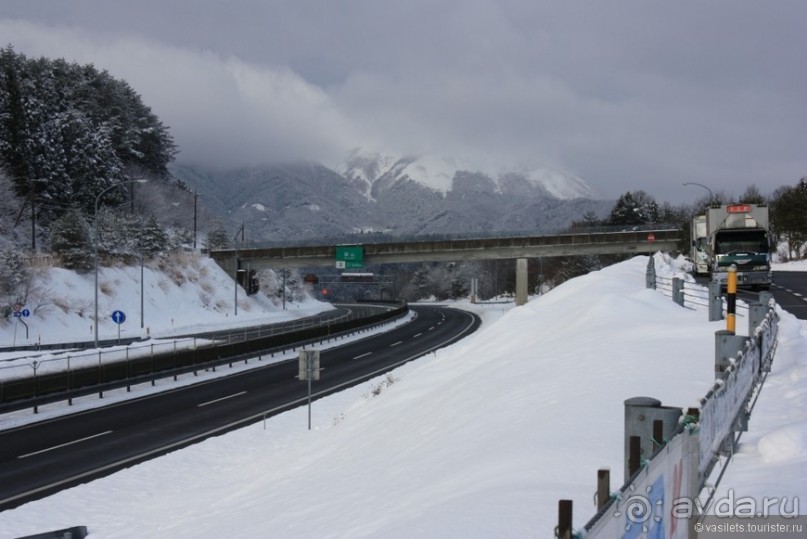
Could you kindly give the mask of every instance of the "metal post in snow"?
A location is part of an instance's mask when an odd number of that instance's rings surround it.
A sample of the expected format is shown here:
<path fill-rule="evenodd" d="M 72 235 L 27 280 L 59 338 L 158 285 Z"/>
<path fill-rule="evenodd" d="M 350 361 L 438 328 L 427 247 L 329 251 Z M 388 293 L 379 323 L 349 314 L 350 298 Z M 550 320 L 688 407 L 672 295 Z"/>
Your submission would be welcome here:
<path fill-rule="evenodd" d="M 69 392 L 72 388 L 72 376 L 70 364 L 70 355 L 67 355 L 67 361 L 68 390 Z M 68 405 L 72 407 L 72 397 L 68 397 Z"/>
<path fill-rule="evenodd" d="M 573 504 L 572 500 L 559 500 L 558 519 L 558 525 L 556 529 L 556 537 L 559 539 L 572 539 L 573 530 L 572 529 Z"/>
<path fill-rule="evenodd" d="M 708 286 L 709 296 L 709 320 L 710 322 L 723 320 L 721 285 L 719 281 L 713 280 L 710 281 Z"/>
<path fill-rule="evenodd" d="M 715 332 L 715 374 L 717 378 L 721 377 L 731 364 L 732 359 L 735 358 L 745 345 L 746 337 L 736 335 L 732 332 L 727 330 L 720 330 Z"/>
<path fill-rule="evenodd" d="M 610 498 L 610 469 L 599 469 L 597 475 L 597 507 L 598 511 L 603 508 Z"/>
<path fill-rule="evenodd" d="M 311 430 L 312 414 L 312 383 L 313 373 L 312 362 L 309 357 L 307 361 L 307 369 L 308 373 L 307 377 L 308 393 L 308 430 Z"/>
<path fill-rule="evenodd" d="M 681 306 L 684 306 L 684 281 L 678 277 L 674 277 L 672 281 L 672 297 L 674 302 Z"/>
<path fill-rule="evenodd" d="M 102 364 L 102 354 L 101 350 L 98 351 L 99 367 L 99 385 L 103 383 Z M 99 398 L 103 398 L 103 391 L 99 389 Z"/>
<path fill-rule="evenodd" d="M 125 357 L 126 367 L 125 365 L 127 383 L 128 382 L 130 375 L 130 371 L 131 365 L 130 367 L 129 352 L 129 346 L 126 347 Z M 131 392 L 131 384 L 127 384 L 127 392 Z"/>
<path fill-rule="evenodd" d="M 37 387 L 38 385 L 37 370 L 39 366 L 39 361 L 34 360 L 31 365 L 33 369 L 34 377 L 34 385 L 33 389 L 34 397 L 35 399 L 37 396 Z M 33 410 L 34 414 L 38 414 L 38 407 L 35 403 Z"/>
<path fill-rule="evenodd" d="M 726 321 L 727 323 L 726 330 L 732 334 L 736 334 L 736 303 L 737 281 L 737 268 L 733 264 L 728 270 L 727 293 L 727 312 Z"/>

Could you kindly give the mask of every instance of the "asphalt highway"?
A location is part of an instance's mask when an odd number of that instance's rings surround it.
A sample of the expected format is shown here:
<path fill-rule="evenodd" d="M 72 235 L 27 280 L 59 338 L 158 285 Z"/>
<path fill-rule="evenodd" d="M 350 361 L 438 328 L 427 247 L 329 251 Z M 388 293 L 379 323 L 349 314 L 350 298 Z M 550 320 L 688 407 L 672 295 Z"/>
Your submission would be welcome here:
<path fill-rule="evenodd" d="M 774 272 L 773 285 L 769 288 L 776 302 L 785 310 L 802 320 L 807 319 L 807 272 Z M 759 296 L 758 292 L 740 287 L 737 294 L 739 299 L 749 302 L 756 302 Z M 704 286 L 708 286 L 708 277 L 698 277 L 695 281 Z"/>
<path fill-rule="evenodd" d="M 773 280 L 774 284 L 771 289 L 775 299 L 780 306 L 798 318 L 803 320 L 807 319 L 807 272 L 775 272 Z"/>
<path fill-rule="evenodd" d="M 0 511 L 34 500 L 76 484 L 82 483 L 202 440 L 258 421 L 265 417 L 305 404 L 307 400 L 307 383 L 297 380 L 298 369 L 297 360 L 292 360 L 133 400 L 0 432 Z M 369 379 L 465 337 L 478 328 L 480 321 L 475 315 L 463 311 L 437 306 L 410 307 L 417 315 L 413 321 L 394 330 L 321 353 L 322 379 L 313 383 L 314 398 L 320 397 Z"/>

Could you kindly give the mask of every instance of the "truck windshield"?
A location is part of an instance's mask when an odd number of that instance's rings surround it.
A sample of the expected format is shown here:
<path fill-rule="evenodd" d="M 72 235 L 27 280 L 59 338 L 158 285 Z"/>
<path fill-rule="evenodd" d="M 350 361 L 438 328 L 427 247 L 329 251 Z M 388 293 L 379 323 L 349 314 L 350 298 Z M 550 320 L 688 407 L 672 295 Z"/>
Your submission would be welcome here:
<path fill-rule="evenodd" d="M 768 253 L 768 243 L 766 235 L 764 231 L 756 230 L 751 231 L 725 231 L 717 233 L 715 245 L 715 254 L 728 254 L 736 252 L 743 252 L 764 253 Z"/>

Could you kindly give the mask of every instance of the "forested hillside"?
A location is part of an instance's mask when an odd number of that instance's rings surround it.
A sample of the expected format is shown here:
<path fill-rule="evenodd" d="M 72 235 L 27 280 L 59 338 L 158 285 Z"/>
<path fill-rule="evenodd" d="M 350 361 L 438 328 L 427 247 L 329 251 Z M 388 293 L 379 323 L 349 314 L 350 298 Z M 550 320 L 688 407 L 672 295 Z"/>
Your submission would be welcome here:
<path fill-rule="evenodd" d="M 96 198 L 104 189 L 127 180 L 145 178 L 154 181 L 168 182 L 168 166 L 177 150 L 168 129 L 125 81 L 115 79 L 107 71 L 100 71 L 91 65 L 80 65 L 60 59 L 31 59 L 17 52 L 10 45 L 0 51 L 0 162 L 6 177 L 0 186 L 4 195 L 14 195 L 14 200 L 4 196 L 3 232 L 6 242 L 27 243 L 36 248 L 37 239 L 47 242 L 51 225 L 70 211 L 86 218 L 93 213 Z M 119 205 L 128 198 L 126 186 L 107 192 L 99 202 L 100 206 Z M 20 228 L 23 222 L 31 225 Z"/>

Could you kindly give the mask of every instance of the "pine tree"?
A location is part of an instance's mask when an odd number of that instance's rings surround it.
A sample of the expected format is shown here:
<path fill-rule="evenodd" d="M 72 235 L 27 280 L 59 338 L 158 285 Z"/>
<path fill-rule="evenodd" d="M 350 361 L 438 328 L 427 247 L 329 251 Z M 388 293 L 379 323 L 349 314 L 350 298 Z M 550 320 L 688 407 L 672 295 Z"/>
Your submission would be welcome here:
<path fill-rule="evenodd" d="M 163 253 L 168 249 L 168 235 L 158 223 L 155 216 L 151 215 L 143 227 L 142 232 L 142 243 L 141 247 L 145 257 L 153 257 Z"/>
<path fill-rule="evenodd" d="M 105 71 L 100 72 L 90 65 L 82 66 L 59 59 L 29 59 L 9 47 L 0 50 L 0 156 L 14 182 L 15 190 L 32 208 L 32 222 L 46 225 L 70 207 L 78 207 L 88 214 L 93 209 L 95 198 L 103 189 L 128 178 L 125 171 L 134 168 L 152 173 L 154 178 L 165 179 L 169 177 L 167 167 L 177 150 L 167 129 L 126 82 L 114 79 Z M 108 192 L 100 206 L 113 205 L 125 200 L 126 190 Z M 39 214 L 34 222 L 34 207 Z"/>
<path fill-rule="evenodd" d="M 4 307 L 24 300 L 25 293 L 24 286 L 31 276 L 31 270 L 26 260 L 21 252 L 11 247 L 0 252 L 0 304 Z"/>
<path fill-rule="evenodd" d="M 5 163 L 16 186 L 16 192 L 21 195 L 27 193 L 27 181 L 29 177 L 27 147 L 27 133 L 25 107 L 20 78 L 20 73 L 23 67 L 20 59 L 10 45 L 0 51 L 0 66 L 3 70 L 0 74 L 0 157 Z"/>
<path fill-rule="evenodd" d="M 50 243 L 52 253 L 61 259 L 63 267 L 81 272 L 91 270 L 94 266 L 94 261 L 91 236 L 88 224 L 80 210 L 72 208 L 51 224 L 50 233 Z"/>
<path fill-rule="evenodd" d="M 15 194 L 12 182 L 8 175 L 0 168 L 0 249 L 5 249 L 16 245 L 18 246 L 23 244 L 23 238 L 19 237 L 19 229 L 14 227 L 24 203 Z"/>
<path fill-rule="evenodd" d="M 208 232 L 205 244 L 207 249 L 210 250 L 225 249 L 230 247 L 231 243 L 229 234 L 220 220 L 216 220 L 213 224 L 213 228 Z"/>
<path fill-rule="evenodd" d="M 807 239 L 807 197 L 807 177 L 803 177 L 794 187 L 783 187 L 775 192 L 770 207 L 772 226 L 775 232 L 783 239 L 788 241 L 791 253 L 798 257 L 800 248 Z"/>
<path fill-rule="evenodd" d="M 608 224 L 618 226 L 631 226 L 659 222 L 659 210 L 658 205 L 655 200 L 643 191 L 637 191 L 635 192 L 627 192 L 620 196 L 610 214 L 608 220 Z"/>

